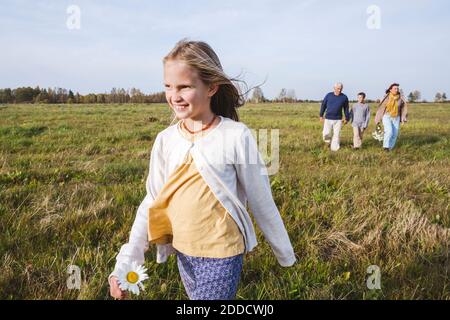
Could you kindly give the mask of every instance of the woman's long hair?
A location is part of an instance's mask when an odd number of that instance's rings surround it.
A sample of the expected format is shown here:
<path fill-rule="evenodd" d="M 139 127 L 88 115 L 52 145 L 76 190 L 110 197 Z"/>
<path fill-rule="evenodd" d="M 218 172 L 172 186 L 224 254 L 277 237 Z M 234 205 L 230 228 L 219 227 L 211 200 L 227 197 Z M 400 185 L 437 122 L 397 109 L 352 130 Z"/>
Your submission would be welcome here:
<path fill-rule="evenodd" d="M 385 93 L 388 94 L 389 94 L 391 89 L 393 88 L 391 87 L 398 86 L 399 88 L 400 85 L 398 83 L 394 83 L 390 85 L 388 89 L 387 88 Z"/>
<path fill-rule="evenodd" d="M 211 97 L 211 110 L 214 114 L 229 118 L 239 122 L 239 117 L 236 109 L 243 106 L 245 102 L 245 96 L 249 90 L 242 94 L 237 82 L 242 83 L 246 86 L 244 81 L 228 77 L 224 72 L 218 56 L 214 51 L 207 43 L 199 41 L 190 41 L 183 39 L 177 43 L 173 49 L 163 58 L 163 64 L 170 60 L 180 60 L 184 62 L 189 66 L 198 72 L 200 78 L 206 85 L 219 85 L 217 92 Z"/>

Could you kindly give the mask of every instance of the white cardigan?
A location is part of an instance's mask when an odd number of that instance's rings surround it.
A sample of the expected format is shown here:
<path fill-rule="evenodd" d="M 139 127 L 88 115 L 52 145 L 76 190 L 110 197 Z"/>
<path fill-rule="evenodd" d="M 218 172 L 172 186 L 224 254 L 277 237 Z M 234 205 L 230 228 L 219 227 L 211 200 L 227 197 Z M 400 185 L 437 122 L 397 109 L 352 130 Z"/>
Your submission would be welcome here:
<path fill-rule="evenodd" d="M 117 275 L 117 270 L 121 263 L 130 263 L 135 260 L 138 264 L 144 264 L 144 254 L 149 245 L 148 238 L 148 210 L 170 175 L 182 162 L 185 156 L 190 152 L 198 170 L 213 193 L 236 222 L 244 238 L 245 252 L 251 251 L 257 244 L 256 237 L 252 221 L 246 208 L 247 202 L 251 210 L 257 225 L 262 231 L 265 238 L 269 243 L 278 261 L 281 266 L 292 266 L 296 260 L 292 246 L 280 215 L 273 199 L 266 167 L 258 150 L 257 143 L 250 130 L 245 124 L 220 116 L 221 120 L 219 124 L 193 143 L 183 136 L 177 124 L 170 126 L 158 133 L 152 148 L 149 167 L 149 172 L 146 182 L 146 195 L 139 207 L 130 233 L 129 242 L 122 246 L 116 258 L 116 266 L 110 276 Z M 157 263 L 162 263 L 166 261 L 169 255 L 175 252 L 171 244 L 161 245 L 157 244 Z"/>

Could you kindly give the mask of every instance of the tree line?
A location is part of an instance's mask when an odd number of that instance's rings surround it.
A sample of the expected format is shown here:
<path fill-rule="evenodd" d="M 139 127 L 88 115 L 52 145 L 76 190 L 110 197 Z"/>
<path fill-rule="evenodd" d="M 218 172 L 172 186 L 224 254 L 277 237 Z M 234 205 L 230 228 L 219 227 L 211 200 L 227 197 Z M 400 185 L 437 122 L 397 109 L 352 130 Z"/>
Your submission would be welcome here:
<path fill-rule="evenodd" d="M 75 94 L 73 91 L 62 88 L 52 88 L 42 89 L 39 87 L 21 87 L 14 89 L 8 88 L 0 89 L 0 103 L 6 104 L 11 103 L 61 104 L 88 104 L 99 103 L 97 104 L 108 103 L 162 103 L 166 101 L 164 92 L 160 92 L 149 94 L 142 93 L 139 89 L 133 88 L 127 90 L 123 88 L 114 88 L 108 93 L 98 93 L 100 94 L 91 93 L 83 95 L 77 92 Z"/>
<path fill-rule="evenodd" d="M 52 88 L 42 89 L 39 87 L 21 87 L 14 89 L 8 88 L 0 89 L 0 104 L 17 103 L 56 104 L 99 104 L 122 103 L 166 103 L 165 92 L 146 94 L 135 88 L 128 89 L 120 88 L 114 88 L 108 93 L 90 93 L 85 95 L 62 88 Z M 269 99 L 265 97 L 260 87 L 255 87 L 250 98 L 246 101 L 253 103 L 264 103 L 269 102 L 284 103 L 307 102 L 319 102 L 315 100 L 302 100 L 297 98 L 295 90 L 283 88 L 278 95 L 273 99 Z M 407 98 L 410 103 L 421 102 L 427 102 L 421 99 L 421 93 L 417 89 L 407 94 Z M 448 102 L 447 97 L 445 92 L 439 92 L 435 94 L 434 102 Z M 368 100 L 368 102 L 376 102 L 376 100 Z"/>
<path fill-rule="evenodd" d="M 428 102 L 425 100 L 421 100 L 421 92 L 417 90 L 415 90 L 411 92 L 407 95 L 408 102 L 412 103 L 419 102 Z M 434 102 L 440 103 L 447 102 L 447 97 L 445 92 L 437 92 L 434 99 Z"/>
<path fill-rule="evenodd" d="M 315 100 L 305 100 L 297 99 L 296 94 L 294 89 L 289 89 L 283 88 L 280 92 L 277 97 L 272 100 L 266 99 L 260 87 L 253 88 L 252 96 L 246 101 L 253 103 L 276 102 L 280 103 L 307 102 L 319 102 Z M 424 102 L 428 102 L 425 100 L 421 100 L 421 92 L 418 90 L 414 90 L 407 95 L 407 101 L 411 103 Z M 439 103 L 448 102 L 447 97 L 445 92 L 437 92 L 435 96 L 434 101 Z M 379 99 L 373 100 L 367 99 L 366 102 L 380 102 Z M 401 90 L 401 95 L 404 96 L 404 94 Z"/>

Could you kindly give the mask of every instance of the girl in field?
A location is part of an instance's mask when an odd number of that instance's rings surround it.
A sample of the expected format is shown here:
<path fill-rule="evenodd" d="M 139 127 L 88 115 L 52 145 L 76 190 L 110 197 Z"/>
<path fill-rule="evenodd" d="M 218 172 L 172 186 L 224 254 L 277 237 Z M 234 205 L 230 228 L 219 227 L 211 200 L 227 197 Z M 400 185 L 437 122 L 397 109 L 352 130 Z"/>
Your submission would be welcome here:
<path fill-rule="evenodd" d="M 381 102 L 376 113 L 375 120 L 376 126 L 381 120 L 384 128 L 383 149 L 390 152 L 395 146 L 400 129 L 400 123 L 406 123 L 407 119 L 407 103 L 403 96 L 401 96 L 399 89 L 399 84 L 393 82 L 386 91 L 386 95 Z"/>
<path fill-rule="evenodd" d="M 147 194 L 138 209 L 128 242 L 122 246 L 116 258 L 116 267 L 109 277 L 111 295 L 120 300 L 126 295 L 118 286 L 117 271 L 122 263 L 144 263 L 144 254 L 150 243 L 156 244 L 157 262 L 163 264 L 172 253 L 176 254 L 178 267 L 183 284 L 190 299 L 233 299 L 236 295 L 243 263 L 243 255 L 253 249 L 257 244 L 252 222 L 246 207 L 247 202 L 257 224 L 270 244 L 280 265 L 291 266 L 296 260 L 287 232 L 273 199 L 265 165 L 249 128 L 239 120 L 236 108 L 243 106 L 243 98 L 238 89 L 226 75 L 217 56 L 207 43 L 181 40 L 163 60 L 166 98 L 178 121 L 158 134 L 152 148 L 146 186 Z"/>

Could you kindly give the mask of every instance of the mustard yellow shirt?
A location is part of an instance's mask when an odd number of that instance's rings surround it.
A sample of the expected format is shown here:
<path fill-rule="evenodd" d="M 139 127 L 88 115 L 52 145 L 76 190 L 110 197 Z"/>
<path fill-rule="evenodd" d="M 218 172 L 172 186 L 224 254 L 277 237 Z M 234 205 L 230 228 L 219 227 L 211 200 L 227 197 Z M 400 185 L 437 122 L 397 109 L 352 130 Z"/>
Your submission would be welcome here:
<path fill-rule="evenodd" d="M 149 243 L 164 244 L 171 243 L 174 248 L 187 255 L 204 257 L 221 258 L 228 257 L 243 253 L 245 249 L 244 239 L 235 221 L 214 195 L 198 171 L 189 151 L 187 157 L 169 178 L 149 209 L 149 222 L 148 227 Z"/>

